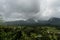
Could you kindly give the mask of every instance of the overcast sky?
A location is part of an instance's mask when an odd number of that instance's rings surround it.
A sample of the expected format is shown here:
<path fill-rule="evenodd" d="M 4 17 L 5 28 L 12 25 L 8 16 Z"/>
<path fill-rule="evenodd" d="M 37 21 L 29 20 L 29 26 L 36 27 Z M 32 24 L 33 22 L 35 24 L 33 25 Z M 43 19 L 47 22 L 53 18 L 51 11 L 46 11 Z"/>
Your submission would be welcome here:
<path fill-rule="evenodd" d="M 35 19 L 39 19 L 39 20 L 43 19 L 44 20 L 48 19 L 52 17 L 60 17 L 60 0 L 0 0 L 0 15 L 2 15 L 3 19 L 6 21 L 21 20 L 23 20 L 31 18 Z"/>

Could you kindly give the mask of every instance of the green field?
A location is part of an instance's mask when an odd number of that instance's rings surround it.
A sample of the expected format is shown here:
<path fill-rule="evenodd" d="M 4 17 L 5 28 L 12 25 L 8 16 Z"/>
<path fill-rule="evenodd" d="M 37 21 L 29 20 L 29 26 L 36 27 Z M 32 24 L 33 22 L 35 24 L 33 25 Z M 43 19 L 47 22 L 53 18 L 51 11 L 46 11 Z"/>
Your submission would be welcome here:
<path fill-rule="evenodd" d="M 0 40 L 60 40 L 60 28 L 58 28 L 54 26 L 4 26 L 0 25 Z"/>

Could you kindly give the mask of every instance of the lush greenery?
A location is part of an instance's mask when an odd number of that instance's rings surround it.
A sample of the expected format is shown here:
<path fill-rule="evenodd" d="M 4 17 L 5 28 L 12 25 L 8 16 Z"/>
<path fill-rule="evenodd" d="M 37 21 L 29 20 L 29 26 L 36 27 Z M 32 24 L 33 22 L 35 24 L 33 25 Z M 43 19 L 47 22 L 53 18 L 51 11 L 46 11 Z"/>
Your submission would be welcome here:
<path fill-rule="evenodd" d="M 60 32 L 59 28 L 51 26 L 1 26 L 0 24 L 0 40 L 60 40 Z"/>

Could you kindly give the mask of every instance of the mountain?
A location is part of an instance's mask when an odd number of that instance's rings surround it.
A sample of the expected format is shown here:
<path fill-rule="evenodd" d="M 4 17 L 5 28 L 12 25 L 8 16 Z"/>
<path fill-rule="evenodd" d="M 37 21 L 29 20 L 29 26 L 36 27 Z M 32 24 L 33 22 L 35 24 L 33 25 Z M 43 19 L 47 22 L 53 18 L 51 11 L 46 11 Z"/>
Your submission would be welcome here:
<path fill-rule="evenodd" d="M 35 25 L 36 24 L 35 20 L 31 19 L 29 19 L 25 21 L 23 20 L 16 21 L 6 22 L 3 24 L 7 25 Z"/>
<path fill-rule="evenodd" d="M 54 18 L 56 17 L 52 18 L 49 20 L 48 21 L 49 23 L 47 24 L 54 25 L 60 26 L 60 18 Z"/>
<path fill-rule="evenodd" d="M 6 22 L 3 24 L 8 25 L 51 25 L 60 26 L 60 18 L 57 18 L 53 17 L 55 18 L 51 18 L 48 20 L 37 20 L 37 22 L 33 19 L 29 19 L 25 21 L 23 20 L 16 21 Z"/>

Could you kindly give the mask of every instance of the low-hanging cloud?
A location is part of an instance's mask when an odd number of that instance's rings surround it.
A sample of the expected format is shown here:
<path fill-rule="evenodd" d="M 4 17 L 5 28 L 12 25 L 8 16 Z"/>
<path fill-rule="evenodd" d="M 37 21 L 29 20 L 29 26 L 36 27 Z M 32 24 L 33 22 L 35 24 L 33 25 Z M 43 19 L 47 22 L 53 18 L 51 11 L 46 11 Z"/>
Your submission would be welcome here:
<path fill-rule="evenodd" d="M 23 20 L 27 19 L 32 18 L 36 20 L 42 20 L 40 19 L 45 20 L 46 20 L 52 17 L 60 17 L 60 0 L 0 0 L 0 15 L 2 15 L 4 20 L 7 21 L 19 20 Z"/>
<path fill-rule="evenodd" d="M 60 18 L 60 0 L 40 0 L 40 13 L 38 13 L 38 15 L 40 14 L 40 17 L 38 16 L 38 18 L 43 20 L 47 20 L 50 19 L 51 17 L 59 17 Z M 41 13 L 41 14 L 40 14 Z"/>

